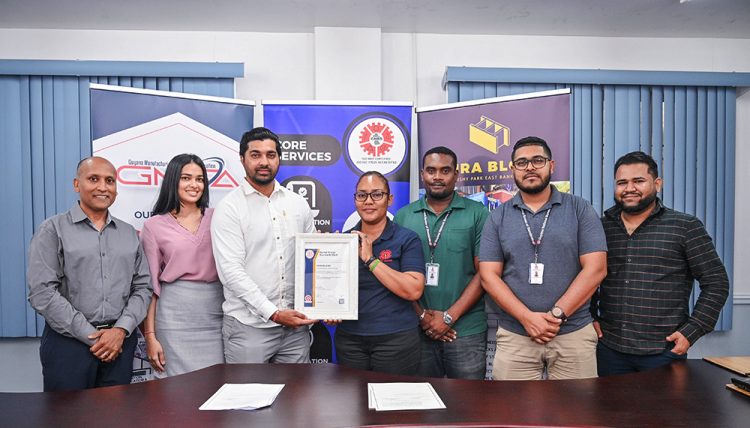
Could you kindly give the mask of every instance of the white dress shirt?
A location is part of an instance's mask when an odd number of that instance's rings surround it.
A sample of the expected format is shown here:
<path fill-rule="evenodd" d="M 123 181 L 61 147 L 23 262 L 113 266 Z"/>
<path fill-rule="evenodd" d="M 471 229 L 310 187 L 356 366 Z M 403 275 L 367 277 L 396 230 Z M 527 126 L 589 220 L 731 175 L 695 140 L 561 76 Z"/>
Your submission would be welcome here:
<path fill-rule="evenodd" d="M 211 226 L 213 249 L 217 270 L 224 289 L 223 313 L 249 326 L 265 328 L 278 325 L 269 320 L 276 310 L 294 308 L 295 262 L 295 234 L 315 231 L 312 213 L 306 200 L 297 194 L 283 187 L 275 180 L 272 195 L 268 198 L 253 188 L 246 180 L 242 180 L 241 185 L 223 198 L 215 209 Z"/>

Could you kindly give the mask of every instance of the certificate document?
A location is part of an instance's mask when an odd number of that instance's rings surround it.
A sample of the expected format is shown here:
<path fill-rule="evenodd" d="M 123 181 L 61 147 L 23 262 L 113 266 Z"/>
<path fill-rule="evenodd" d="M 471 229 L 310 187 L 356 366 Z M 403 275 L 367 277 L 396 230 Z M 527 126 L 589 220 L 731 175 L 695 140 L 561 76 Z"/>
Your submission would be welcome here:
<path fill-rule="evenodd" d="M 307 234 L 297 234 L 295 253 L 295 309 L 313 319 L 331 319 L 356 320 L 358 315 L 358 275 L 359 263 L 357 234 L 331 234 L 309 233 Z"/>

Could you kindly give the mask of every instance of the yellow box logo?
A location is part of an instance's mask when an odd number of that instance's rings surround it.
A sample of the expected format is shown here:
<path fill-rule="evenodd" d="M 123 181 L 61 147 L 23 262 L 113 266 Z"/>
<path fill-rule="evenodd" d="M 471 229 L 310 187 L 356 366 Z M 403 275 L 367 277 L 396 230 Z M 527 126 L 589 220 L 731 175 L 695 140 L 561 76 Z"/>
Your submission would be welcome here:
<path fill-rule="evenodd" d="M 495 154 L 497 154 L 499 148 L 503 146 L 509 147 L 510 143 L 510 128 L 482 115 L 480 119 L 477 123 L 469 125 L 469 141 Z"/>

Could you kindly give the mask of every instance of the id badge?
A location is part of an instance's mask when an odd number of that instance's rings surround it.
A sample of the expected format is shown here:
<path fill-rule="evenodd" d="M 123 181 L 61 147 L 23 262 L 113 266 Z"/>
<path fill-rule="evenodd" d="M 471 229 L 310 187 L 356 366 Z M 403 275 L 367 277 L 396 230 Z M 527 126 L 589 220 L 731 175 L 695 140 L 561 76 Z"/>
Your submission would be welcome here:
<path fill-rule="evenodd" d="M 426 286 L 438 286 L 439 276 L 439 264 L 435 263 L 426 263 Z"/>
<path fill-rule="evenodd" d="M 544 265 L 541 263 L 530 263 L 529 272 L 529 284 L 543 284 Z"/>

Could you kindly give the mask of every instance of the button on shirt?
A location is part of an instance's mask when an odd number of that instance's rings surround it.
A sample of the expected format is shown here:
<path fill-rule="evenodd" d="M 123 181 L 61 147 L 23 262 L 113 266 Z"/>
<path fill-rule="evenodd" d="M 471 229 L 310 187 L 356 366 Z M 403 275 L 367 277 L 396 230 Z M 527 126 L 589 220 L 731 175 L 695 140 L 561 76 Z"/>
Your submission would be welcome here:
<path fill-rule="evenodd" d="M 276 310 L 294 308 L 295 237 L 296 233 L 310 233 L 315 231 L 312 213 L 306 200 L 297 194 L 283 187 L 275 180 L 272 195 L 268 198 L 253 187 L 244 179 L 240 186 L 224 197 L 215 210 L 211 227 L 213 251 L 219 277 L 224 287 L 225 302 L 222 307 L 225 315 L 231 316 L 246 325 L 257 327 L 270 327 L 278 325 L 268 320 Z"/>
<path fill-rule="evenodd" d="M 50 327 L 59 333 L 90 345 L 95 343 L 86 337 L 96 331 L 93 325 L 117 319 L 115 326 L 132 333 L 145 316 L 152 293 L 148 265 L 135 230 L 132 226 L 112 216 L 108 216 L 105 226 L 99 232 L 77 203 L 67 212 L 47 219 L 39 227 L 30 244 L 27 278 L 29 290 L 29 301 L 32 307 L 43 316 Z"/>
<path fill-rule="evenodd" d="M 602 220 L 609 248 L 608 259 L 608 273 L 599 290 L 592 300 L 592 312 L 598 316 L 603 333 L 601 341 L 609 347 L 620 352 L 639 355 L 659 354 L 673 345 L 664 338 L 678 330 L 692 343 L 714 328 L 729 291 L 728 276 L 711 240 L 700 220 L 693 216 L 666 208 L 657 199 L 657 206 L 651 214 L 631 235 L 627 234 L 618 206 L 607 210 Z M 699 280 L 701 291 L 691 316 L 689 312 L 689 299 L 693 289 L 694 280 Z"/>

